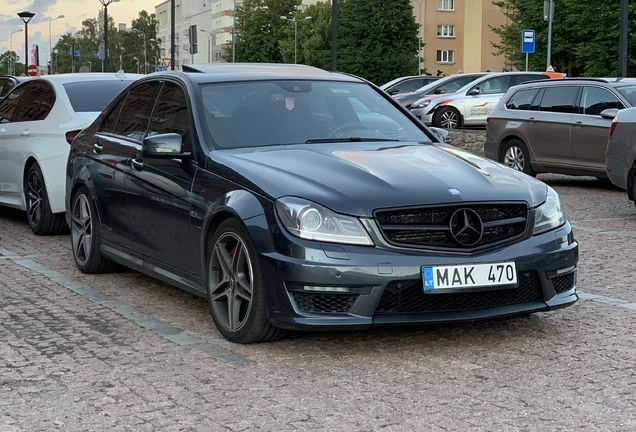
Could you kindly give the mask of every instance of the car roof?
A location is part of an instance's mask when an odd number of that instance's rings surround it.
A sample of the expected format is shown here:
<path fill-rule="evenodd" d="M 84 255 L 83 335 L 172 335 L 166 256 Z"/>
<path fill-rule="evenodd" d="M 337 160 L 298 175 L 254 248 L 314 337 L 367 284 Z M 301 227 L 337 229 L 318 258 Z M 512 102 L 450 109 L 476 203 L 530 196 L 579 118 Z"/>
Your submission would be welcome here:
<path fill-rule="evenodd" d="M 581 84 L 581 83 L 596 84 L 617 88 L 623 86 L 636 85 L 636 79 L 626 78 L 628 79 L 606 78 L 594 78 L 578 77 L 576 78 L 565 78 L 561 80 L 545 80 L 524 82 L 518 85 L 519 87 L 538 86 L 567 85 L 564 83 Z"/>
<path fill-rule="evenodd" d="M 254 63 L 218 63 L 216 64 L 204 64 L 182 65 L 183 72 L 171 71 L 154 73 L 149 76 L 187 75 L 193 82 L 216 82 L 249 81 L 279 79 L 298 79 L 358 82 L 366 82 L 362 79 L 351 75 L 338 72 L 332 72 L 306 65 Z"/>
<path fill-rule="evenodd" d="M 414 79 L 420 79 L 422 78 L 432 80 L 432 81 L 440 79 L 441 77 L 429 75 L 414 75 L 410 76 L 402 76 L 394 79 L 379 86 L 380 88 L 385 89 L 388 87 L 392 86 L 399 83 L 403 81 Z"/>
<path fill-rule="evenodd" d="M 30 77 L 23 82 L 34 80 L 42 80 L 64 84 L 72 82 L 88 81 L 111 80 L 120 79 L 118 80 L 136 79 L 145 76 L 140 74 L 129 74 L 121 71 L 116 73 L 76 73 L 53 75 L 45 75 Z"/>

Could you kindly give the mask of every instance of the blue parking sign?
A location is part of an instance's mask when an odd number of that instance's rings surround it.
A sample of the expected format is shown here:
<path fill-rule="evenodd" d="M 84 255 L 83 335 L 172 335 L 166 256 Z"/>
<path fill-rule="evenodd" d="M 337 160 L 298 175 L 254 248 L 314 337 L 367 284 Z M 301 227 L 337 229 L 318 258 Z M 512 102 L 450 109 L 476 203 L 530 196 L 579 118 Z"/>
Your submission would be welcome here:
<path fill-rule="evenodd" d="M 524 29 L 522 32 L 522 42 L 521 46 L 522 50 L 522 53 L 535 53 L 535 30 Z"/>
<path fill-rule="evenodd" d="M 94 57 L 97 58 L 99 57 L 99 51 L 94 51 Z"/>

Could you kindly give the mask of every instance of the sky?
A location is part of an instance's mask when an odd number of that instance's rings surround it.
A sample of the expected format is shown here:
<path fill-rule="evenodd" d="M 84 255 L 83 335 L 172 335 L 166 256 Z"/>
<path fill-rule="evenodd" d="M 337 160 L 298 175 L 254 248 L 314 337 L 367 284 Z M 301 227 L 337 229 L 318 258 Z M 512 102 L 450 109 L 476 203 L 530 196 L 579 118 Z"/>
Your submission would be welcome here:
<path fill-rule="evenodd" d="M 20 57 L 20 62 L 24 62 L 25 42 L 24 23 L 16 14 L 25 10 L 36 14 L 28 25 L 28 40 L 30 48 L 35 44 L 39 44 L 40 64 L 44 65 L 48 62 L 50 41 L 54 45 L 61 35 L 70 32 L 74 33 L 81 28 L 81 22 L 86 19 L 97 18 L 99 12 L 103 7 L 99 0 L 0 0 L 0 54 L 12 48 Z M 133 19 L 137 18 L 140 11 L 145 10 L 149 13 L 154 13 L 156 5 L 163 2 L 160 0 L 119 0 L 119 2 L 111 3 L 108 7 L 108 15 L 113 17 L 116 23 L 125 23 L 130 28 Z M 13 33 L 10 40 L 10 33 L 22 28 L 21 32 Z M 64 14 L 62 19 L 50 20 Z M 49 25 L 51 33 L 49 37 Z"/>

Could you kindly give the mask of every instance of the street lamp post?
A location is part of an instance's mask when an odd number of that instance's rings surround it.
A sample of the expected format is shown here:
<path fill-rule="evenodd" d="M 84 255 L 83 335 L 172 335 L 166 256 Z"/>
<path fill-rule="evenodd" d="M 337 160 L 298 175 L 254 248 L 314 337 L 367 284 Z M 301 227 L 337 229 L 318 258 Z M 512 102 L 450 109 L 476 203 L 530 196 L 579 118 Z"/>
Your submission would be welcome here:
<path fill-rule="evenodd" d="M 25 24 L 25 75 L 27 75 L 28 67 L 28 24 L 35 15 L 35 13 L 24 11 L 17 14 Z"/>
<path fill-rule="evenodd" d="M 421 43 L 421 35 L 422 31 L 421 18 L 421 6 L 422 0 L 416 0 L 418 4 L 418 58 L 418 75 L 421 75 L 421 52 L 422 48 Z"/>
<path fill-rule="evenodd" d="M 208 63 L 210 63 L 213 61 L 211 60 L 212 54 L 212 48 L 211 39 L 212 33 L 209 31 L 203 29 L 199 29 L 199 31 L 203 32 L 208 34 L 208 47 L 207 51 L 208 57 Z"/>
<path fill-rule="evenodd" d="M 294 64 L 297 64 L 297 26 L 299 21 L 295 18 L 291 19 L 285 16 L 280 16 L 281 19 L 288 21 L 292 21 L 294 24 Z M 307 16 L 302 20 L 311 20 L 312 18 L 311 16 Z"/>
<path fill-rule="evenodd" d="M 142 35 L 143 36 L 144 50 L 144 74 L 147 74 L 147 66 L 146 45 L 146 37 L 145 33 L 137 29 L 133 28 L 132 29 L 132 30 Z"/>
<path fill-rule="evenodd" d="M 232 36 L 232 63 L 236 62 L 235 61 L 235 51 L 236 53 L 235 46 L 235 35 L 236 15 L 236 0 L 234 0 L 233 6 L 233 10 L 232 15 L 233 15 Z"/>
<path fill-rule="evenodd" d="M 50 19 L 49 22 L 49 35 L 50 47 L 49 56 L 52 60 L 52 51 L 53 53 L 52 46 L 52 40 L 51 27 L 51 23 L 52 21 L 57 19 L 61 19 L 65 17 L 64 15 L 59 15 L 58 17 Z M 52 61 L 50 61 L 51 65 L 51 74 L 53 74 L 53 66 Z"/>
<path fill-rule="evenodd" d="M 109 64 L 108 49 L 108 15 L 107 8 L 111 3 L 121 1 L 119 0 L 99 0 L 102 5 L 103 5 L 104 9 L 104 51 L 103 72 L 107 72 L 109 67 L 108 62 Z"/>
<path fill-rule="evenodd" d="M 13 32 L 11 32 L 10 37 L 10 51 L 13 52 L 12 45 L 12 37 L 14 33 L 25 31 L 21 28 Z M 14 60 L 12 65 L 11 70 L 9 73 L 9 75 L 14 75 L 15 73 L 15 60 Z"/>

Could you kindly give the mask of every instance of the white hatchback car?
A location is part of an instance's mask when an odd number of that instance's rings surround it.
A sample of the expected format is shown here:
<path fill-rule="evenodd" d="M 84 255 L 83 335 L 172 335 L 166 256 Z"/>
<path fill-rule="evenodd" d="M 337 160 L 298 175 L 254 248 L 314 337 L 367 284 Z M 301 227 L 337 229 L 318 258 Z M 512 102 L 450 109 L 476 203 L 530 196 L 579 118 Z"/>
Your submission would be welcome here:
<path fill-rule="evenodd" d="M 119 73 L 99 73 L 52 75 L 28 79 L 13 89 L 0 103 L 0 205 L 26 210 L 28 223 L 35 234 L 42 235 L 61 234 L 68 229 L 64 216 L 65 208 L 65 170 L 71 142 L 75 135 L 91 123 L 109 102 L 129 84 L 143 75 Z"/>
<path fill-rule="evenodd" d="M 503 73 L 491 73 L 469 83 L 454 93 L 450 93 L 431 96 L 421 99 L 411 105 L 411 112 L 426 124 L 448 129 L 453 129 L 463 126 L 485 126 L 487 117 L 504 94 L 513 86 L 529 81 L 547 79 L 563 78 L 564 74 L 553 72 L 507 72 Z"/>

